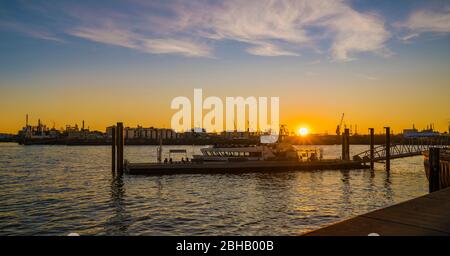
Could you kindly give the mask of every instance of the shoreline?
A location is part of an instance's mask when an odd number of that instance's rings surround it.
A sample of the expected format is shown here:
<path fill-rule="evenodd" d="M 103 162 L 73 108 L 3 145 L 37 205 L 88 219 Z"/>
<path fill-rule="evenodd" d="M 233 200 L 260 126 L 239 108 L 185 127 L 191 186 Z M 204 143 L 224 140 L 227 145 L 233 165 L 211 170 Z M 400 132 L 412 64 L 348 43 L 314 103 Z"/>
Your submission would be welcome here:
<path fill-rule="evenodd" d="M 69 138 L 65 137 L 53 138 L 33 138 L 23 139 L 25 138 L 15 137 L 0 139 L 0 143 L 12 142 L 24 145 L 56 145 L 79 146 L 111 145 L 111 138 L 98 138 L 94 139 L 80 138 Z M 163 145 L 215 145 L 213 144 L 240 146 L 255 145 L 260 143 L 259 137 L 240 138 L 218 137 L 208 137 L 175 138 L 169 138 L 161 140 Z M 289 136 L 285 138 L 285 141 L 294 145 L 342 145 L 342 136 L 334 135 L 309 135 L 304 137 L 298 136 Z M 410 144 L 418 144 L 430 143 L 429 138 L 406 138 L 401 134 L 391 135 L 391 143 L 403 143 L 406 141 Z M 125 138 L 124 145 L 160 145 L 160 139 L 137 138 L 129 139 Z M 353 145 L 370 145 L 370 135 L 353 135 L 349 137 L 349 143 Z M 374 145 L 380 145 L 385 144 L 385 134 L 379 134 L 374 136 Z M 446 145 L 450 145 L 450 140 L 446 140 Z"/>

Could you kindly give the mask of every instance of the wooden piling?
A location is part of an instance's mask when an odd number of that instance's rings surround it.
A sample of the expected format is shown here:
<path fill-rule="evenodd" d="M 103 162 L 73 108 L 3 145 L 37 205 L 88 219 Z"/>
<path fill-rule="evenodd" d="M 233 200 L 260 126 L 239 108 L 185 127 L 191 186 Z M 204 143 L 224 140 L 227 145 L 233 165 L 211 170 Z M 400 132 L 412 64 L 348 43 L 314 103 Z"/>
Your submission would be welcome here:
<path fill-rule="evenodd" d="M 349 129 L 345 129 L 343 134 L 342 135 L 342 159 L 345 160 L 350 160 L 349 143 Z"/>
<path fill-rule="evenodd" d="M 385 165 L 386 171 L 390 171 L 390 160 L 391 156 L 390 155 L 390 127 L 385 127 L 386 133 L 385 148 L 385 152 L 386 160 Z"/>
<path fill-rule="evenodd" d="M 116 170 L 116 136 L 116 128 L 114 125 L 111 130 L 112 134 L 111 140 L 112 139 L 111 143 L 112 149 L 111 162 L 112 170 L 113 174 Z"/>
<path fill-rule="evenodd" d="M 374 157 L 374 128 L 369 128 L 370 134 L 370 169 L 373 170 L 374 168 L 374 159 L 373 161 Z"/>
<path fill-rule="evenodd" d="M 347 138 L 346 146 L 346 150 L 347 160 L 350 160 L 350 131 L 348 128 L 346 131 L 346 140 Z"/>
<path fill-rule="evenodd" d="M 346 143 L 345 132 L 343 132 L 341 136 L 342 136 L 341 147 L 341 159 L 344 160 L 346 159 L 346 149 L 345 151 L 346 147 L 345 145 Z"/>
<path fill-rule="evenodd" d="M 122 173 L 123 171 L 123 167 L 124 163 L 123 158 L 124 138 L 123 128 L 123 124 L 122 122 L 118 122 L 117 125 L 117 134 L 116 138 L 117 148 L 117 171 L 118 173 Z"/>
<path fill-rule="evenodd" d="M 429 162 L 428 160 L 429 168 L 429 192 L 431 193 L 439 190 L 440 188 L 440 149 L 438 148 L 430 148 L 429 151 Z"/>

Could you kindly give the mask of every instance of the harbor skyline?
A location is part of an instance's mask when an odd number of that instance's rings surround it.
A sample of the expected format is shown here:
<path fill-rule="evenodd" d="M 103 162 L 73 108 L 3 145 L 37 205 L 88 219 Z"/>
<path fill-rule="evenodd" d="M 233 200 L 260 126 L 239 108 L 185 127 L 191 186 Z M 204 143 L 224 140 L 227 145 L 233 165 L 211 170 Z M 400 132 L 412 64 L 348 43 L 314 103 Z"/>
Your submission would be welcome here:
<path fill-rule="evenodd" d="M 295 130 L 305 127 L 312 133 L 334 133 L 341 114 L 345 112 L 347 125 L 357 125 L 360 133 L 367 133 L 367 128 L 372 127 L 380 130 L 387 124 L 396 132 L 414 125 L 423 129 L 431 122 L 437 131 L 447 131 L 450 117 L 448 96 L 450 92 L 449 51 L 450 39 L 449 4 L 444 1 L 411 1 L 392 4 L 387 1 L 372 3 L 365 1 L 300 1 L 248 1 L 244 6 L 236 1 L 221 3 L 211 1 L 158 1 L 150 3 L 143 1 L 113 1 L 108 7 L 96 2 L 74 4 L 69 1 L 32 2 L 11 1 L 0 4 L 0 29 L 2 33 L 0 69 L 0 132 L 15 133 L 23 126 L 23 116 L 32 110 L 31 120 L 39 118 L 50 124 L 55 122 L 57 127 L 75 120 L 89 120 L 91 129 L 101 130 L 119 120 L 130 126 L 144 125 L 170 128 L 170 119 L 175 111 L 170 109 L 170 101 L 177 96 L 192 97 L 193 88 L 203 88 L 206 96 L 213 95 L 223 98 L 230 96 L 269 96 L 280 97 L 280 122 Z"/>
<path fill-rule="evenodd" d="M 27 113 L 24 120 L 24 122 L 19 130 L 8 133 L 0 133 L 0 134 L 11 135 L 19 134 L 27 129 L 35 129 L 39 130 L 39 126 L 46 131 L 52 131 L 63 132 L 74 129 L 81 131 L 104 132 L 108 132 L 108 128 L 113 127 L 110 125 L 99 128 L 91 128 L 90 124 L 85 123 L 84 119 L 79 122 L 73 120 L 68 123 L 57 125 L 55 122 L 51 123 L 47 123 L 40 118 L 37 118 L 35 123 Z M 338 130 L 329 132 L 327 131 L 322 132 L 318 131 L 310 130 L 310 126 L 289 127 L 282 123 L 280 128 L 284 128 L 289 134 L 295 136 L 322 135 L 339 135 L 344 131 L 342 130 L 348 128 L 351 134 L 356 135 L 368 135 L 370 132 L 358 130 L 358 125 L 348 124 L 342 122 L 338 134 Z M 399 135 L 410 132 L 432 132 L 443 135 L 450 134 L 450 123 L 446 130 L 437 130 L 434 123 L 427 123 L 424 127 L 416 126 L 413 122 L 412 126 L 403 127 L 398 130 L 391 130 L 391 134 L 399 134 Z M 224 129 L 219 131 L 210 129 L 205 127 L 201 128 L 192 126 L 192 128 L 178 131 L 178 133 L 202 133 L 215 134 L 239 132 L 240 133 L 245 132 L 262 134 L 271 132 L 269 130 L 265 130 L 258 129 L 252 132 L 248 131 L 248 124 L 244 130 L 240 129 L 228 130 Z M 127 128 L 132 129 L 155 129 L 170 130 L 175 133 L 177 131 L 171 127 L 159 126 L 153 124 L 145 125 L 139 123 L 135 125 L 126 125 Z M 374 129 L 375 134 L 385 134 L 384 127 L 378 127 Z"/>

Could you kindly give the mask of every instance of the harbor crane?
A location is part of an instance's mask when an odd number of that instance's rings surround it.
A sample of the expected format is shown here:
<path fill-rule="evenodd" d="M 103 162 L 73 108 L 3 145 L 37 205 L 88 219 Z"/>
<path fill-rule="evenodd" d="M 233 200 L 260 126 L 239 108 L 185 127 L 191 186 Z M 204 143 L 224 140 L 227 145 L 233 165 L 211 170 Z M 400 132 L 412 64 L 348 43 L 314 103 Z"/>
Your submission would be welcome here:
<path fill-rule="evenodd" d="M 336 134 L 339 135 L 341 134 L 341 130 L 344 118 L 344 114 L 343 112 L 340 120 L 340 122 L 337 126 L 336 130 Z"/>

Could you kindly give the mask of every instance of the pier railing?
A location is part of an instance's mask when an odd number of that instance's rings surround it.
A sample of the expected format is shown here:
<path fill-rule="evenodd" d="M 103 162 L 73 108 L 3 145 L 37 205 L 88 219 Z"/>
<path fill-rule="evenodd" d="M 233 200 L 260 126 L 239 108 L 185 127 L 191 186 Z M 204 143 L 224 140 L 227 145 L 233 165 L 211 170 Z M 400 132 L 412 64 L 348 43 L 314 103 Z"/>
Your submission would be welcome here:
<path fill-rule="evenodd" d="M 386 145 L 378 145 L 373 148 L 373 161 L 383 161 L 387 159 L 388 155 L 391 159 L 408 157 L 420 155 L 425 151 L 429 150 L 430 147 L 439 148 L 448 148 L 449 142 L 449 138 L 442 138 L 438 139 L 411 139 L 405 140 L 401 143 L 394 144 L 390 144 L 388 151 Z M 369 149 L 353 156 L 353 160 L 358 161 L 366 162 L 370 162 L 371 158 L 371 150 Z M 386 154 L 389 152 L 391 154 Z"/>

